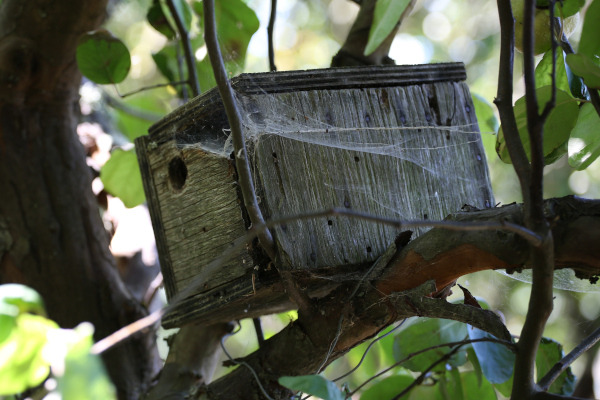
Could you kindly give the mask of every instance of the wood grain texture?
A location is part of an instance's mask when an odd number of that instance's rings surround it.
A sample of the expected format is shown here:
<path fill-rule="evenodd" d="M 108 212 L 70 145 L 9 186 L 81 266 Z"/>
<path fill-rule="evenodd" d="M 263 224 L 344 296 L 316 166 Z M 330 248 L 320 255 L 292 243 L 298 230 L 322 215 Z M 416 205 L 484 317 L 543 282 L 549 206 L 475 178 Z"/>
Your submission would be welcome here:
<path fill-rule="evenodd" d="M 447 82 L 404 87 L 323 91 L 307 91 L 266 96 L 260 95 L 246 97 L 245 108 L 267 120 L 290 120 L 290 132 L 264 133 L 256 136 L 254 157 L 265 213 L 270 219 L 336 207 L 349 209 L 395 219 L 441 219 L 467 204 L 484 209 L 494 203 L 484 154 L 468 90 L 464 83 Z M 273 229 L 281 256 L 287 263 L 281 267 L 297 270 L 373 262 L 386 248 L 400 231 L 374 223 L 343 218 L 322 219 L 318 220 L 303 220 Z M 319 121 L 331 127 L 320 133 L 313 133 Z M 310 132 L 308 139 L 302 129 Z M 424 230 L 416 230 L 417 237 Z"/>
<path fill-rule="evenodd" d="M 422 66 L 385 66 L 255 74 L 244 74 L 232 80 L 241 112 L 261 209 L 268 219 L 338 207 L 399 219 L 440 219 L 468 204 L 482 209 L 494 204 L 483 148 L 462 64 L 433 64 Z M 228 154 L 227 122 L 217 91 L 211 90 L 175 111 L 151 128 L 149 138 L 138 140 L 142 169 L 158 245 L 169 298 L 181 290 L 210 262 L 246 231 L 248 224 L 237 187 L 235 170 Z M 296 221 L 273 229 L 278 251 L 278 268 L 292 270 L 314 296 L 324 295 L 343 281 L 344 274 L 356 276 L 380 256 L 399 233 L 397 229 L 363 221 L 333 217 L 328 219 Z M 168 327 L 197 321 L 212 323 L 282 311 L 292 307 L 273 272 L 266 272 L 267 266 L 252 243 L 247 249 L 224 265 L 193 294 L 162 321 Z M 188 169 L 184 184 L 173 165 Z"/>

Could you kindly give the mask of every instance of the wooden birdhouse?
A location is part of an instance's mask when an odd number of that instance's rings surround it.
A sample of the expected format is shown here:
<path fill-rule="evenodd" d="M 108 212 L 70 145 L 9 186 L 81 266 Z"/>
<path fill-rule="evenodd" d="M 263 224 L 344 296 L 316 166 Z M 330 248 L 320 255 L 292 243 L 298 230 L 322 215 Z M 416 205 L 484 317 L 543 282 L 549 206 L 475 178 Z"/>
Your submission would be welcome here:
<path fill-rule="evenodd" d="M 397 219 L 442 219 L 467 203 L 482 209 L 494 205 L 485 156 L 463 64 L 457 63 L 409 66 L 384 66 L 247 74 L 231 79 L 243 120 L 244 133 L 261 208 L 266 219 L 302 214 L 337 207 Z M 218 91 L 212 89 L 171 113 L 151 128 L 149 135 L 135 140 L 157 244 L 166 291 L 169 299 L 184 289 L 209 263 L 246 232 L 249 223 L 238 186 L 228 123 Z M 400 233 L 395 228 L 368 221 L 337 217 L 298 220 L 272 229 L 278 252 L 278 268 L 292 271 L 299 284 L 313 296 L 324 295 L 347 277 L 365 271 Z M 285 311 L 293 307 L 283 290 L 275 266 L 269 262 L 255 240 L 206 279 L 196 291 L 163 319 L 163 326 L 173 327 L 195 322 L 208 324 Z"/>

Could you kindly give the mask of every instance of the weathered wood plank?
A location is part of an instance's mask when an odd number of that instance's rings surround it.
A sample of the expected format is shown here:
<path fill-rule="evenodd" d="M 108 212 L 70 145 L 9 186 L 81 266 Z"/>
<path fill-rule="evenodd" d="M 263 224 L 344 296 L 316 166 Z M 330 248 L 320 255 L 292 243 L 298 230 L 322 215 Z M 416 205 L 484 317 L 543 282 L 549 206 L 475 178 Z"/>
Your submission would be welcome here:
<path fill-rule="evenodd" d="M 420 66 L 390 66 L 302 71 L 242 75 L 232 80 L 241 112 L 261 209 L 268 219 L 337 207 L 398 219 L 441 219 L 468 203 L 480 208 L 491 207 L 493 200 L 485 158 L 462 64 L 440 64 Z M 227 121 L 217 90 L 211 90 L 172 113 L 150 129 L 150 137 L 137 142 L 146 150 L 138 150 L 153 220 L 163 269 L 170 297 L 186 286 L 233 241 L 244 234 L 248 225 L 230 157 L 231 148 Z M 273 229 L 280 257 L 278 268 L 291 269 L 313 296 L 323 295 L 344 279 L 356 279 L 392 242 L 398 231 L 390 227 L 364 221 L 332 217 L 291 223 Z M 224 265 L 191 296 L 163 319 L 166 326 L 177 326 L 196 321 L 213 323 L 286 310 L 292 306 L 282 289 L 274 270 L 270 271 L 258 249 L 251 245 Z"/>
<path fill-rule="evenodd" d="M 445 83 L 394 88 L 328 91 L 308 91 L 285 94 L 246 96 L 244 106 L 270 123 L 247 121 L 247 125 L 272 131 L 258 133 L 255 138 L 254 156 L 266 213 L 273 218 L 299 214 L 333 207 L 346 208 L 390 218 L 407 219 L 442 219 L 447 215 L 458 210 L 466 203 L 482 208 L 488 207 L 494 202 L 477 126 L 472 123 L 466 109 L 473 107 L 470 99 L 464 97 L 464 83 Z M 274 229 L 280 252 L 284 253 L 291 269 L 318 268 L 369 262 L 382 253 L 397 234 L 397 230 L 369 222 L 344 219 L 331 220 L 296 221 Z M 277 129 L 285 129 L 284 120 L 289 120 L 288 132 Z M 313 132 L 319 124 L 330 127 Z M 389 99 L 396 99 L 396 108 L 389 105 Z M 326 121 L 335 121 L 335 127 Z M 425 230 L 417 230 L 417 236 Z"/>

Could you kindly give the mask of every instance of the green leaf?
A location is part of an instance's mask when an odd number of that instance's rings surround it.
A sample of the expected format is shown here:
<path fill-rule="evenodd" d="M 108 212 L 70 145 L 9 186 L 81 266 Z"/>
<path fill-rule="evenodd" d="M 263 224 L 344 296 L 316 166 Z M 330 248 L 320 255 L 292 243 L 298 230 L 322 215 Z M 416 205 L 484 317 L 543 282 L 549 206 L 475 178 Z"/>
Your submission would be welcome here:
<path fill-rule="evenodd" d="M 589 57 L 593 60 L 597 60 L 600 55 L 600 40 L 597 39 L 600 37 L 600 24 L 597 22 L 600 21 L 600 1 L 594 0 L 587 9 L 584 20 L 578 49 L 577 53 L 585 55 Z"/>
<path fill-rule="evenodd" d="M 44 302 L 38 292 L 26 286 L 18 284 L 5 284 L 0 286 L 0 344 L 9 337 L 12 330 L 16 325 L 16 318 L 23 313 L 33 313 L 45 316 Z"/>
<path fill-rule="evenodd" d="M 564 18 L 571 16 L 579 12 L 583 5 L 579 0 L 562 0 L 562 2 L 556 2 L 555 9 L 555 15 L 560 16 Z"/>
<path fill-rule="evenodd" d="M 177 58 L 176 44 L 173 43 L 165 45 L 157 54 L 151 54 L 159 70 L 164 77 L 170 82 L 179 81 L 178 65 Z M 184 75 L 187 71 L 187 69 L 184 69 Z"/>
<path fill-rule="evenodd" d="M 467 349 L 467 353 L 468 361 L 472 364 L 473 368 L 473 370 L 477 378 L 478 387 L 479 386 L 481 386 L 483 379 L 483 375 L 481 365 L 476 354 L 474 349 L 471 347 Z"/>
<path fill-rule="evenodd" d="M 581 77 L 574 74 L 566 61 L 565 57 L 564 64 L 565 70 L 569 84 L 570 91 L 573 96 L 580 99 L 589 100 L 589 94 L 588 90 Z"/>
<path fill-rule="evenodd" d="M 74 329 L 76 336 L 75 341 L 67 344 L 68 351 L 64 360 L 64 375 L 57 377 L 57 390 L 61 395 L 63 400 L 103 400 L 116 399 L 116 392 L 112 383 L 108 377 L 103 364 L 99 356 L 90 353 L 90 349 L 93 343 L 93 327 L 88 323 L 83 323 Z"/>
<path fill-rule="evenodd" d="M 442 396 L 445 400 L 464 399 L 464 396 L 460 374 L 458 368 L 453 368 L 449 371 L 446 371 L 441 377 L 439 383 L 440 389 Z"/>
<path fill-rule="evenodd" d="M 138 137 L 148 134 L 149 127 L 167 113 L 167 109 L 156 96 L 132 96 L 122 100 L 126 105 L 134 109 L 155 117 L 155 121 L 150 121 L 139 117 L 134 114 L 131 114 L 119 109 L 114 109 L 114 114 L 117 126 L 122 133 L 132 142 Z"/>
<path fill-rule="evenodd" d="M 215 16 L 220 47 L 222 52 L 226 58 L 224 59 L 225 67 L 230 77 L 238 74 L 243 71 L 246 55 L 248 45 L 253 35 L 260 27 L 260 23 L 254 11 L 250 8 L 242 0 L 230 0 L 215 3 Z M 205 91 L 217 85 L 216 83 L 208 55 L 201 61 L 197 63 L 198 76 L 202 90 Z M 200 28 L 204 31 L 203 20 L 204 22 L 202 1 L 197 1 L 193 3 L 193 8 L 200 17 Z"/>
<path fill-rule="evenodd" d="M 0 395 L 6 395 L 20 393 L 29 388 L 37 386 L 45 380 L 49 372 L 49 364 L 42 355 L 42 350 L 46 344 L 48 331 L 59 328 L 54 322 L 44 317 L 25 313 L 16 317 L 15 326 L 6 340 L 0 344 Z"/>
<path fill-rule="evenodd" d="M 398 23 L 402 15 L 410 3 L 410 0 L 378 0 L 375 7 L 373 21 L 369 34 L 369 38 L 364 53 L 365 55 L 369 55 L 377 49 L 391 33 Z"/>
<path fill-rule="evenodd" d="M 561 148 L 568 139 L 571 131 L 577 121 L 578 109 L 577 101 L 564 91 L 556 89 L 556 105 L 551 112 L 544 127 L 544 138 L 543 149 L 546 163 L 554 161 L 564 154 L 564 152 L 559 154 Z M 526 105 L 525 96 L 517 100 L 513 109 L 514 111 L 520 138 L 523 144 L 526 155 L 530 159 L 530 147 L 528 130 L 527 126 Z M 507 163 L 511 163 L 510 157 L 506 145 L 502 128 L 500 126 L 496 144 L 496 151 L 503 162 Z M 552 88 L 549 85 L 536 89 L 538 101 L 539 110 L 540 114 L 547 102 L 551 97 Z"/>
<path fill-rule="evenodd" d="M 37 291 L 24 285 L 18 284 L 5 284 L 0 286 L 0 304 L 5 304 L 13 306 L 17 308 L 18 314 L 23 313 L 34 313 L 42 315 L 45 315 L 45 309 L 43 300 Z"/>
<path fill-rule="evenodd" d="M 483 374 L 490 383 L 497 384 L 505 382 L 509 380 L 513 373 L 515 358 L 515 354 L 499 343 L 489 342 L 474 342 L 472 346 L 479 362 Z M 479 329 L 469 326 L 468 330 L 469 338 L 471 339 L 494 338 L 494 336 Z"/>
<path fill-rule="evenodd" d="M 479 124 L 480 132 L 492 132 L 494 133 L 498 131 L 499 125 L 498 121 L 494 113 L 494 110 L 491 104 L 483 97 L 474 93 L 472 97 L 476 115 Z"/>
<path fill-rule="evenodd" d="M 345 394 L 332 382 L 319 375 L 306 375 L 304 376 L 295 376 L 297 377 L 286 376 L 280 377 L 278 381 L 280 385 L 288 388 L 294 391 L 300 391 L 323 399 L 324 400 L 345 400 Z"/>
<path fill-rule="evenodd" d="M 550 86 L 552 83 L 552 62 L 553 58 L 551 49 L 544 54 L 542 59 L 538 64 L 535 70 L 535 77 L 536 89 L 545 86 Z M 563 51 L 557 51 L 556 70 L 556 88 L 568 93 L 571 92 L 567 75 L 565 68 L 564 57 Z"/>
<path fill-rule="evenodd" d="M 130 53 L 124 43 L 114 36 L 108 31 L 104 29 L 86 33 L 80 38 L 76 53 L 76 57 L 79 68 L 82 74 L 92 81 L 99 84 L 115 84 L 125 80 L 131 65 Z"/>
<path fill-rule="evenodd" d="M 476 373 L 472 371 L 462 372 L 460 376 L 462 382 L 463 400 L 496 400 L 497 398 L 496 394 L 492 385 L 488 382 L 484 380 L 480 385 Z"/>
<path fill-rule="evenodd" d="M 540 379 L 559 361 L 564 357 L 563 347 L 560 343 L 548 338 L 542 338 L 536 357 L 536 367 L 538 380 Z M 566 371 L 561 374 L 550 387 L 548 391 L 560 395 L 569 396 L 574 392 L 576 379 L 569 366 Z"/>
<path fill-rule="evenodd" d="M 417 322 L 409 325 L 395 336 L 394 349 L 394 356 L 397 361 L 403 360 L 412 353 L 437 345 L 452 342 L 464 340 L 467 336 L 466 324 L 450 320 L 440 319 L 419 318 Z M 403 366 L 415 372 L 422 372 L 432 364 L 450 351 L 448 347 L 443 347 L 430 350 L 411 358 L 404 363 Z M 450 358 L 447 362 L 450 366 L 456 367 L 462 365 L 466 362 L 466 350 L 461 349 Z M 434 371 L 443 371 L 447 368 L 442 362 L 434 368 Z"/>
<path fill-rule="evenodd" d="M 587 168 L 600 154 L 600 118 L 591 103 L 585 103 L 579 111 L 579 116 L 576 124 L 572 131 L 571 136 L 568 141 L 569 163 L 572 167 L 581 170 Z"/>
<path fill-rule="evenodd" d="M 173 3 L 178 14 L 181 19 L 186 30 L 186 32 L 190 32 L 192 23 L 192 18 L 193 12 L 190 6 L 186 0 L 173 0 Z M 165 4 L 163 4 L 163 13 L 167 15 L 172 19 L 168 6 Z M 170 22 L 173 27 L 177 26 L 174 21 L 174 20 L 171 20 Z"/>
<path fill-rule="evenodd" d="M 438 385 L 421 385 L 417 386 L 411 390 L 408 396 L 408 400 L 443 400 L 441 392 Z"/>
<path fill-rule="evenodd" d="M 154 0 L 150 8 L 149 9 L 146 17 L 150 25 L 170 40 L 174 39 L 176 35 L 175 31 L 165 13 L 161 4 L 159 0 Z"/>
<path fill-rule="evenodd" d="M 508 381 L 500 384 L 495 384 L 493 385 L 495 389 L 499 392 L 505 397 L 510 397 L 512 390 L 514 374 Z"/>
<path fill-rule="evenodd" d="M 107 192 L 121 199 L 127 208 L 132 208 L 141 204 L 145 201 L 145 197 L 142 183 L 140 170 L 134 149 L 126 151 L 119 149 L 112 152 L 111 157 L 101 169 L 100 177 Z"/>
<path fill-rule="evenodd" d="M 586 85 L 591 89 L 600 89 L 600 66 L 596 65 L 591 58 L 583 54 L 569 54 L 567 57 L 567 62 L 572 71 L 577 75 L 583 78 Z"/>
<path fill-rule="evenodd" d="M 405 389 L 414 381 L 413 377 L 405 375 L 394 375 L 383 380 L 372 386 L 361 395 L 360 400 L 387 400 L 392 399 Z"/>

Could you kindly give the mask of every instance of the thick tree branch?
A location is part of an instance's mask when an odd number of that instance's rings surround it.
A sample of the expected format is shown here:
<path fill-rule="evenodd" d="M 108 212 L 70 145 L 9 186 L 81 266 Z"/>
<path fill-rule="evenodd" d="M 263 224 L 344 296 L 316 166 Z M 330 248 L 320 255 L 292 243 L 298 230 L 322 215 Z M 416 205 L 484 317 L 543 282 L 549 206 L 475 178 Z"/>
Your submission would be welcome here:
<path fill-rule="evenodd" d="M 545 120 L 554 105 L 552 98 L 541 116 L 539 112 L 535 83 L 534 41 L 534 23 L 536 8 L 536 0 L 525 0 L 523 39 L 524 72 L 526 96 L 527 123 L 531 149 L 531 173 L 529 187 L 524 189 L 525 225 L 544 238 L 541 246 L 530 246 L 533 275 L 531 294 L 527 314 L 518 345 L 519 350 L 516 357 L 512 393 L 512 399 L 529 399 L 538 391 L 534 379 L 535 361 L 539 345 L 547 320 L 553 308 L 554 240 L 544 214 L 543 201 L 543 171 L 544 165 L 543 136 Z M 553 36 L 553 19 L 551 19 L 551 36 Z M 553 9 L 554 4 L 551 0 L 549 8 Z M 557 90 L 553 84 L 553 91 Z"/>
<path fill-rule="evenodd" d="M 165 399 L 176 400 L 190 399 L 190 388 L 211 381 L 213 373 L 218 364 L 221 351 L 219 343 L 224 336 L 231 332 L 232 324 L 223 323 L 211 326 L 195 325 L 189 325 L 182 327 L 176 335 L 169 340 L 170 344 L 169 354 L 156 384 L 148 394 L 145 400 L 161 400 Z"/>
<path fill-rule="evenodd" d="M 324 317 L 306 320 L 302 318 L 268 341 L 260 350 L 244 359 L 256 372 L 272 397 L 285 396 L 287 392 L 276 384 L 277 377 L 283 375 L 298 375 L 314 373 L 337 333 L 339 317 L 344 314 L 344 323 L 336 346 L 330 357 L 329 363 L 396 320 L 411 315 L 443 316 L 472 323 L 474 318 L 458 310 L 459 315 L 452 316 L 453 308 L 442 305 L 444 300 L 413 295 L 414 290 L 432 293 L 464 274 L 486 269 L 505 268 L 513 272 L 531 266 L 527 242 L 515 234 L 495 231 L 472 232 L 458 231 L 454 232 L 439 228 L 435 228 L 402 248 L 383 270 L 373 271 L 372 277 L 381 276 L 378 280 L 363 286 L 358 296 L 348 303 L 348 296 L 354 289 L 354 284 L 343 284 L 328 296 L 316 302 Z M 555 251 L 558 268 L 575 268 L 579 277 L 589 278 L 600 274 L 600 250 L 596 244 L 600 235 L 600 202 L 570 197 L 545 201 L 545 217 L 554 221 L 553 234 L 557 239 Z M 243 398 L 247 393 L 236 392 L 233 381 L 244 387 L 253 387 L 254 377 L 241 368 L 205 388 L 213 399 L 230 399 Z M 456 213 L 449 220 L 458 222 L 496 219 L 519 223 L 525 219 L 522 205 L 511 205 L 505 207 L 473 212 Z M 412 289 L 431 279 L 435 279 L 435 286 Z M 428 302 L 440 307 L 439 312 L 427 305 Z"/>
<path fill-rule="evenodd" d="M 95 339 L 101 338 L 146 315 L 146 311 L 129 293 L 118 275 L 91 186 L 92 178 L 76 132 L 80 77 L 75 57 L 76 48 L 81 34 L 99 28 L 105 17 L 106 0 L 94 0 L 85 2 L 70 0 L 45 3 L 3 0 L 0 9 L 0 144 L 0 226 L 5 227 L 11 239 L 9 246 L 0 246 L 0 283 L 17 282 L 33 287 L 44 297 L 49 317 L 65 328 L 71 328 L 84 321 L 93 322 L 95 329 Z M 128 342 L 103 354 L 103 359 L 121 399 L 137 399 L 160 367 L 153 330 L 147 330 Z"/>

